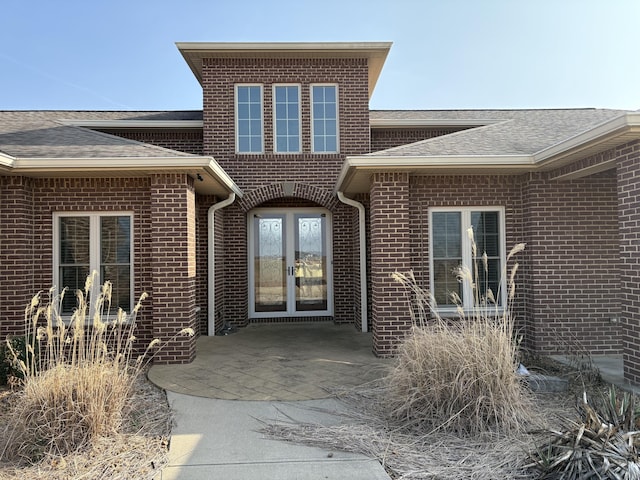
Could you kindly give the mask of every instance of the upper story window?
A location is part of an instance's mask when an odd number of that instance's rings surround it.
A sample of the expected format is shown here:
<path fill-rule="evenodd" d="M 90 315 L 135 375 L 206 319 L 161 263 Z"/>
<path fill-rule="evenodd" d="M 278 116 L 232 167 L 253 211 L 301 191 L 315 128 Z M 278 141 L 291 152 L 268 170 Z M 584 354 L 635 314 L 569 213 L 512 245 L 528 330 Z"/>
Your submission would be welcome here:
<path fill-rule="evenodd" d="M 336 85 L 311 85 L 312 121 L 312 152 L 336 153 L 339 151 L 338 126 L 338 112 L 337 89 Z"/>
<path fill-rule="evenodd" d="M 61 292 L 63 288 L 68 288 L 68 293 L 64 296 L 61 314 L 65 316 L 72 314 L 77 305 L 75 291 L 84 289 L 86 277 L 93 271 L 99 272 L 90 298 L 86 299 L 90 305 L 94 304 L 93 300 L 98 293 L 98 286 L 109 280 L 112 285 L 111 305 L 115 314 L 118 307 L 128 312 L 132 310 L 133 273 L 132 215 L 124 213 L 99 213 L 87 214 L 83 213 L 69 214 L 54 214 L 54 282 Z"/>
<path fill-rule="evenodd" d="M 301 150 L 300 113 L 300 89 L 298 85 L 276 85 L 273 87 L 274 109 L 274 151 L 278 153 L 299 153 Z"/>
<path fill-rule="evenodd" d="M 466 309 L 470 309 L 476 306 L 476 292 L 472 291 L 467 284 L 458 281 L 456 273 L 459 266 L 467 267 L 474 276 L 474 266 L 478 264 L 478 278 L 474 278 L 478 296 L 486 298 L 489 288 L 499 306 L 504 305 L 506 289 L 502 272 L 505 262 L 504 212 L 502 208 L 435 208 L 430 210 L 430 256 L 431 290 L 439 307 L 453 309 L 457 305 L 452 299 L 452 293 L 460 298 L 460 306 Z M 473 257 L 471 241 L 467 232 L 472 227 L 476 246 L 476 257 Z M 485 252 L 487 256 L 487 266 L 486 271 L 481 258 Z"/>
<path fill-rule="evenodd" d="M 261 85 L 236 85 L 236 151 L 239 153 L 263 153 L 263 94 Z"/>

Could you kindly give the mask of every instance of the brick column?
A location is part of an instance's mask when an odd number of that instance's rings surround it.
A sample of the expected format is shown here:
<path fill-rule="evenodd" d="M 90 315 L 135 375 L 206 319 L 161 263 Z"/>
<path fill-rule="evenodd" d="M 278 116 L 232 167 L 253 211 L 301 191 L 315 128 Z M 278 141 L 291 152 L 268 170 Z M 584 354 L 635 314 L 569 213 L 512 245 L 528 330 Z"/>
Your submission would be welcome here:
<path fill-rule="evenodd" d="M 23 177 L 0 177 L 0 246 L 0 313 L 0 342 L 8 335 L 18 335 L 24 333 L 24 310 L 31 298 L 36 293 L 33 282 L 33 214 L 32 195 L 29 180 Z"/>
<path fill-rule="evenodd" d="M 622 150 L 617 162 L 618 202 L 620 245 L 620 283 L 622 307 L 624 376 L 627 381 L 637 385 L 640 384 L 640 142 L 635 142 Z"/>
<path fill-rule="evenodd" d="M 192 179 L 182 174 L 158 174 L 151 177 L 152 270 L 153 274 L 152 284 L 153 336 L 163 341 L 164 347 L 154 359 L 155 363 L 190 363 L 195 357 L 195 337 L 180 336 L 167 343 L 165 343 L 183 328 L 191 328 L 197 330 L 195 309 L 196 305 L 196 260 L 195 237 L 195 196 Z"/>
<path fill-rule="evenodd" d="M 400 339 L 411 325 L 411 320 L 404 288 L 391 277 L 395 271 L 406 273 L 410 268 L 409 184 L 409 173 L 377 173 L 373 175 L 370 194 L 371 248 L 372 317 L 373 347 L 374 353 L 379 356 L 391 356 Z"/>

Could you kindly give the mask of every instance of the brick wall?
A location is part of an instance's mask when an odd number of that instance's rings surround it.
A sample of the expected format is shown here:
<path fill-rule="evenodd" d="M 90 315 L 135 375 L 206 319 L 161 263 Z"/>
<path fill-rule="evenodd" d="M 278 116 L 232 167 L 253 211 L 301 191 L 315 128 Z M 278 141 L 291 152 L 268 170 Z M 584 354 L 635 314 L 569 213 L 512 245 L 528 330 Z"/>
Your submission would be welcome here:
<path fill-rule="evenodd" d="M 427 139 L 448 134 L 467 129 L 464 127 L 453 127 L 449 128 L 373 128 L 371 131 L 371 152 L 383 150 L 402 145 L 405 145 Z"/>
<path fill-rule="evenodd" d="M 371 251 L 372 307 L 371 315 L 373 338 L 373 349 L 375 354 L 381 356 L 392 355 L 397 345 L 412 324 L 407 306 L 407 298 L 402 286 L 391 277 L 395 271 L 405 272 L 409 270 L 411 265 L 411 241 L 409 205 L 410 201 L 409 173 L 373 173 L 370 193 Z"/>
<path fill-rule="evenodd" d="M 53 213 L 58 212 L 133 212 L 134 286 L 135 301 L 145 291 L 152 296 L 145 302 L 138 318 L 137 350 L 141 352 L 152 339 L 152 301 L 153 297 L 150 261 L 151 234 L 149 204 L 149 180 L 144 178 L 114 179 L 88 179 L 84 178 L 64 179 L 47 178 L 25 179 L 18 177 L 2 177 L 2 194 L 11 196 L 11 200 L 2 199 L 0 213 L 3 217 L 0 226 L 3 247 L 16 243 L 13 247 L 2 249 L 3 253 L 11 257 L 13 263 L 8 263 L 2 257 L 2 279 L 11 283 L 3 286 L 6 293 L 1 296 L 3 320 L 0 324 L 3 331 L 0 335 L 21 333 L 23 326 L 23 313 L 27 302 L 38 290 L 48 291 L 53 282 Z M 7 227 L 12 224 L 17 226 L 12 234 Z M 4 208 L 14 203 L 16 208 Z M 18 258 L 23 267 L 17 267 Z M 8 189 L 5 182 L 9 179 L 10 185 Z M 15 320 L 19 320 L 17 329 Z"/>
<path fill-rule="evenodd" d="M 193 179 L 184 174 L 151 174 L 150 196 L 152 236 L 152 256 L 151 263 L 153 274 L 153 325 L 154 337 L 163 341 L 163 348 L 153 361 L 160 363 L 187 363 L 192 361 L 195 356 L 195 337 L 175 336 L 177 332 L 184 328 L 198 329 L 195 309 L 196 300 L 195 195 L 193 188 Z"/>
<path fill-rule="evenodd" d="M 369 152 L 370 138 L 368 100 L 368 68 L 366 59 L 205 59 L 203 64 L 204 126 L 204 153 L 215 157 L 221 165 L 243 190 L 249 191 L 267 184 L 289 181 L 305 183 L 331 190 L 342 165 L 345 155 Z M 265 154 L 235 155 L 234 98 L 234 87 L 235 83 L 258 83 L 263 85 L 263 102 L 265 145 Z M 339 101 L 339 120 L 340 154 L 315 154 L 311 152 L 310 87 L 312 83 L 338 83 Z M 273 133 L 272 86 L 276 83 L 296 83 L 300 84 L 301 102 L 302 154 L 273 154 Z"/>
<path fill-rule="evenodd" d="M 370 138 L 368 101 L 368 68 L 366 59 L 205 59 L 203 63 L 203 78 L 204 154 L 213 156 L 244 192 L 244 197 L 225 209 L 219 220 L 224 223 L 223 238 L 216 238 L 216 253 L 225 257 L 219 259 L 221 271 L 215 278 L 225 279 L 219 284 L 216 279 L 216 306 L 222 319 L 240 327 L 248 323 L 247 214 L 252 208 L 269 206 L 287 208 L 323 206 L 333 213 L 334 291 L 334 321 L 339 322 L 354 322 L 353 280 L 357 269 L 353 255 L 354 226 L 352 209 L 339 203 L 333 193 L 333 188 L 346 155 L 369 152 Z M 234 98 L 235 83 L 255 83 L 263 85 L 263 107 L 265 154 L 239 155 L 235 153 Z M 273 154 L 273 130 L 272 85 L 280 83 L 296 83 L 300 85 L 302 154 Z M 340 154 L 316 154 L 311 152 L 311 132 L 310 85 L 316 83 L 338 84 Z M 295 182 L 293 197 L 284 197 L 283 182 Z"/>
<path fill-rule="evenodd" d="M 620 290 L 619 299 L 621 306 L 624 371 L 625 379 L 636 384 L 640 384 L 640 283 L 639 279 L 640 265 L 640 221 L 638 213 L 640 206 L 640 142 L 635 142 L 618 149 L 617 178 L 617 196 L 619 204 L 620 253 Z"/>
<path fill-rule="evenodd" d="M 506 251 L 518 243 L 527 242 L 526 250 L 516 258 L 521 267 L 518 271 L 515 308 L 517 325 L 524 338 L 524 345 L 546 353 L 563 353 L 580 348 L 596 354 L 618 353 L 622 350 L 620 325 L 610 322 L 611 318 L 620 316 L 616 179 L 609 171 L 589 177 L 565 182 L 549 181 L 544 174 L 519 176 L 412 176 L 408 181 L 409 188 L 407 213 L 402 206 L 405 187 L 394 174 L 374 174 L 370 200 L 371 232 L 370 248 L 371 252 L 372 317 L 374 337 L 379 353 L 385 354 L 392 342 L 378 332 L 385 332 L 381 322 L 392 325 L 396 332 L 401 332 L 405 325 L 402 315 L 407 309 L 406 304 L 391 301 L 391 296 L 402 296 L 389 281 L 390 273 L 396 269 L 413 270 L 420 284 L 429 289 L 429 207 L 505 206 Z"/>
<path fill-rule="evenodd" d="M 124 129 L 122 130 L 98 130 L 105 133 L 140 142 L 146 143 L 160 147 L 198 155 L 203 155 L 203 134 L 201 129 L 193 130 L 186 130 L 182 129 L 174 130 L 152 130 L 148 129 L 140 130 Z"/>
<path fill-rule="evenodd" d="M 521 178 L 512 176 L 413 176 L 410 182 L 411 187 L 410 208 L 411 243 L 411 266 L 418 282 L 423 288 L 430 289 L 429 270 L 429 207 L 505 207 L 505 240 L 507 253 L 515 244 L 526 241 L 523 232 L 522 223 Z M 517 280 L 517 300 L 515 310 L 518 327 L 522 334 L 526 334 L 526 326 L 524 314 L 523 295 L 521 291 L 523 275 L 527 270 L 526 256 L 520 254 L 516 260 L 520 264 Z"/>
<path fill-rule="evenodd" d="M 41 247 L 34 244 L 33 197 L 31 180 L 21 177 L 0 176 L 0 246 L 0 311 L 2 315 L 0 322 L 0 342 L 8 335 L 24 333 L 24 310 L 31 298 L 39 289 L 34 286 L 34 273 L 36 269 L 33 260 L 34 249 Z M 37 265 L 38 270 L 43 267 Z"/>
<path fill-rule="evenodd" d="M 582 349 L 598 354 L 621 353 L 620 325 L 611 322 L 611 318 L 620 317 L 620 292 L 618 254 L 618 232 L 616 178 L 609 171 L 595 176 L 569 181 L 549 181 L 545 174 L 531 174 L 523 186 L 523 201 L 527 206 L 525 218 L 525 231 L 527 242 L 527 255 L 530 263 L 528 292 L 528 314 L 531 319 L 536 350 L 549 353 L 578 353 Z"/>

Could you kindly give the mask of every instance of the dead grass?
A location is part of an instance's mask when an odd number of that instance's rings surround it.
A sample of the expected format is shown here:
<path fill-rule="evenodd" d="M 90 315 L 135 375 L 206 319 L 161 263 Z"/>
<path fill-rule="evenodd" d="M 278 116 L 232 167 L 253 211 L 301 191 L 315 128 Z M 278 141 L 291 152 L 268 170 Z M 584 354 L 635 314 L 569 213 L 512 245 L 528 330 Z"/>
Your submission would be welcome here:
<path fill-rule="evenodd" d="M 146 295 L 145 293 L 129 315 L 118 307 L 117 312 L 111 312 L 111 283 L 105 282 L 90 308 L 88 300 L 93 289 L 95 273 L 87 278 L 84 290 L 76 292 L 77 306 L 69 320 L 61 315 L 65 290 L 57 295 L 53 288 L 44 300 L 39 292 L 25 309 L 25 330 L 26 348 L 24 352 L 16 352 L 8 338 L 6 343 L 21 378 L 16 391 L 6 396 L 0 440 L 0 478 L 151 478 L 166 461 L 166 450 L 170 416 L 164 394 L 149 386 L 144 376 L 149 361 L 160 348 L 153 350 L 160 342 L 154 339 L 140 356 L 134 348 L 137 314 Z M 176 334 L 193 335 L 192 329 L 184 329 Z"/>
<path fill-rule="evenodd" d="M 32 479 L 36 480 L 103 479 L 125 480 L 136 479 L 151 479 L 168 463 L 168 444 L 172 421 L 172 416 L 163 391 L 154 386 L 142 375 L 135 383 L 128 403 L 124 411 L 120 430 L 109 435 L 96 438 L 92 444 L 75 450 L 65 455 L 46 454 L 35 465 L 18 465 L 14 462 L 0 461 L 0 480 Z M 8 389 L 0 393 L 0 437 L 4 437 L 3 433 L 11 429 L 14 417 L 10 414 L 11 408 L 18 400 L 19 394 Z"/>
<path fill-rule="evenodd" d="M 471 292 L 474 298 L 474 306 L 465 308 L 456 294 L 452 295 L 458 311 L 454 318 L 443 318 L 432 294 L 419 286 L 411 272 L 407 274 L 395 273 L 394 278 L 405 286 L 413 320 L 413 327 L 398 348 L 394 367 L 386 379 L 383 399 L 390 417 L 425 432 L 440 430 L 461 435 L 481 435 L 488 432 L 520 432 L 531 422 L 532 418 L 529 396 L 516 372 L 518 364 L 518 346 L 511 306 L 515 292 L 514 281 L 518 263 L 514 264 L 509 275 L 508 296 L 490 290 L 480 291 L 479 285 L 482 275 L 488 276 L 487 258 L 482 255 L 483 274 L 476 264 L 475 272 L 460 266 L 456 274 L 464 289 Z M 508 253 L 507 262 L 525 247 L 521 243 Z M 472 229 L 470 234 L 474 259 L 476 255 Z M 506 264 L 501 277 L 507 278 Z"/>
<path fill-rule="evenodd" d="M 561 393 L 531 394 L 531 409 L 534 419 L 526 428 L 518 432 L 487 432 L 477 435 L 459 435 L 441 430 L 425 432 L 422 428 L 389 417 L 384 403 L 385 389 L 384 381 L 368 384 L 354 389 L 333 392 L 343 403 L 345 410 L 340 412 L 326 412 L 341 416 L 341 424 L 334 426 L 279 421 L 265 424 L 262 432 L 274 438 L 299 444 L 316 446 L 331 450 L 359 453 L 378 460 L 384 467 L 393 480 L 415 480 L 430 479 L 447 480 L 495 480 L 510 479 L 515 480 L 537 478 L 538 472 L 531 467 L 530 455 L 538 444 L 546 438 L 549 429 L 557 425 L 560 418 L 572 418 L 575 414 L 576 399 L 580 398 L 585 380 L 568 367 L 546 359 L 540 359 L 540 365 L 531 365 L 532 369 L 544 371 L 570 379 L 569 391 Z M 588 391 L 599 391 L 607 387 L 601 384 L 586 384 Z"/>

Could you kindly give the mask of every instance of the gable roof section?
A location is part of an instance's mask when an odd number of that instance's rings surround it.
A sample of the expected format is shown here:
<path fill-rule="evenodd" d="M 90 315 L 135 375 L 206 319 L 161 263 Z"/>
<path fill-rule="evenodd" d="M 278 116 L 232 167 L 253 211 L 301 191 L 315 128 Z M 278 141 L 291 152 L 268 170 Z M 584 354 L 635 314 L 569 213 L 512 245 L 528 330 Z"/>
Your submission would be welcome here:
<path fill-rule="evenodd" d="M 392 44 L 391 42 L 275 42 L 271 43 L 229 42 L 179 42 L 175 44 L 200 84 L 202 85 L 202 71 L 203 59 L 208 58 L 364 58 L 368 59 L 369 73 L 368 83 L 370 99 L 387 56 Z"/>
<path fill-rule="evenodd" d="M 196 156 L 115 136 L 66 123 L 65 118 L 74 117 L 81 125 L 83 116 L 90 117 L 90 121 L 118 120 L 132 120 L 149 115 L 138 112 L 68 112 L 6 111 L 0 113 L 0 171 L 6 174 L 15 174 L 34 177 L 41 176 L 114 176 L 147 175 L 161 171 L 186 173 L 202 180 L 194 183 L 197 192 L 228 196 L 232 192 L 242 196 L 240 189 L 212 157 Z"/>
<path fill-rule="evenodd" d="M 335 188 L 346 193 L 360 193 L 368 191 L 369 177 L 375 171 L 409 171 L 415 173 L 467 173 L 500 174 L 551 169 L 585 156 L 609 149 L 640 137 L 640 113 L 615 110 L 583 109 L 552 110 L 512 110 L 410 111 L 371 111 L 372 128 L 393 128 L 415 126 L 467 126 L 471 128 L 445 135 L 364 155 L 347 157 Z"/>

